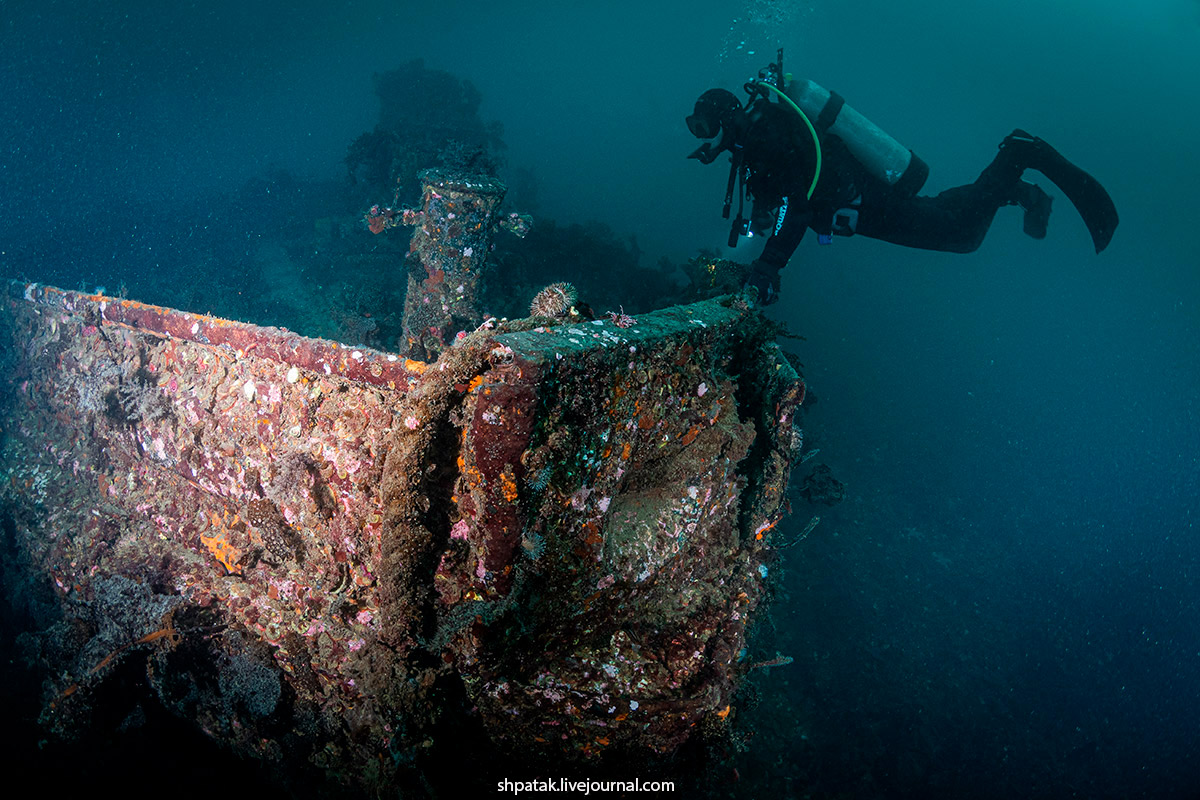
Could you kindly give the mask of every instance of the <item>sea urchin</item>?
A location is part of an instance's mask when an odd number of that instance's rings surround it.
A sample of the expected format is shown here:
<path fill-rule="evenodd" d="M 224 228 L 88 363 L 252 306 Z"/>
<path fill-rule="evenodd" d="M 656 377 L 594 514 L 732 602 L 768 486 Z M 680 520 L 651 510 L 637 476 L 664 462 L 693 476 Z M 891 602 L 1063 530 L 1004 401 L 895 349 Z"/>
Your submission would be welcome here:
<path fill-rule="evenodd" d="M 566 316 L 577 300 L 577 290 L 571 283 L 563 282 L 557 282 L 547 286 L 535 295 L 531 303 L 530 310 L 531 316 L 540 317 L 559 317 Z"/>

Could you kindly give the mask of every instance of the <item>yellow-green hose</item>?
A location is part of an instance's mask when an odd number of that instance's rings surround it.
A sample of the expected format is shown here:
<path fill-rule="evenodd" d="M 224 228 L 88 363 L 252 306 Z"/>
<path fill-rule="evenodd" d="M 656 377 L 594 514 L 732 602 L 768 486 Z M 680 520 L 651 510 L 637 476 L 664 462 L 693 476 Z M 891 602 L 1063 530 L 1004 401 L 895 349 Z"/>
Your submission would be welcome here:
<path fill-rule="evenodd" d="M 822 167 L 822 151 L 818 135 L 807 116 L 791 98 L 775 86 L 765 81 L 757 81 L 758 85 L 766 87 L 780 96 L 780 98 L 793 108 L 803 121 L 808 129 L 813 141 L 816 156 L 814 176 L 808 190 L 806 199 L 811 199 L 819 179 Z"/>

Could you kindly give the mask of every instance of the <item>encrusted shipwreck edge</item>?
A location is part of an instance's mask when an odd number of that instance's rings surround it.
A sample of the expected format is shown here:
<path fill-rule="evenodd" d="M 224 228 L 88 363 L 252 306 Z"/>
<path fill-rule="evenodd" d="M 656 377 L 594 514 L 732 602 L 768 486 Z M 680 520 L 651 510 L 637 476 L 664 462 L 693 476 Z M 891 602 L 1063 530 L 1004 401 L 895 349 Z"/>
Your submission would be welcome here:
<path fill-rule="evenodd" d="M 758 317 L 728 298 L 654 312 L 623 328 L 608 321 L 549 327 L 525 320 L 470 335 L 430 365 L 274 330 L 110 298 L 29 285 L 9 289 L 10 325 L 20 311 L 31 336 L 18 358 L 6 414 L 13 439 L 44 454 L 35 469 L 90 473 L 101 498 L 73 494 L 72 505 L 21 530 L 30 567 L 54 581 L 66 615 L 100 614 L 89 586 L 98 576 L 117 575 L 170 588 L 206 613 L 205 636 L 175 627 L 171 641 L 209 653 L 213 665 L 248 657 L 230 637 L 260 636 L 270 647 L 257 655 L 288 690 L 291 712 L 325 720 L 296 742 L 265 718 L 211 697 L 207 702 L 239 724 L 210 713 L 210 733 L 244 750 L 265 755 L 262 742 L 278 740 L 319 766 L 344 774 L 366 769 L 376 755 L 412 748 L 439 711 L 437 686 L 461 678 L 493 739 L 515 750 L 590 759 L 612 751 L 672 752 L 705 719 L 725 720 L 737 681 L 746 668 L 745 625 L 759 601 L 770 558 L 769 532 L 784 510 L 793 414 L 804 389 Z M 189 342 L 260 374 L 252 386 L 226 374 L 221 391 L 243 390 L 242 406 L 273 396 L 267 382 L 300 369 L 307 394 L 282 392 L 274 417 L 235 412 L 211 425 L 245 454 L 255 438 L 263 444 L 255 485 L 224 490 L 163 478 L 162 459 L 172 420 L 186 419 L 177 405 L 161 420 L 116 421 L 91 413 L 91 443 L 72 435 L 52 392 L 66 382 L 88 380 L 45 363 L 75 363 L 71 348 L 95 346 L 99 329 L 120 333 L 123 348 L 144 352 L 107 369 L 123 381 L 149 365 L 159 390 L 197 376 L 178 365 L 179 342 Z M 278 488 L 272 453 L 290 408 L 308 407 L 330 431 L 346 430 L 338 412 L 377 407 L 349 443 L 326 440 L 309 465 L 311 487 Z M 356 549 L 346 560 L 316 489 L 324 475 L 340 474 L 345 465 L 374 462 L 375 489 L 349 475 L 334 494 L 359 497 L 345 518 Z M 9 469 L 8 500 L 33 507 L 54 497 L 45 476 L 16 464 Z M 105 672 L 76 662 L 52 699 L 59 713 Z M 286 545 L 251 564 L 212 544 L 214 527 L 247 549 L 281 539 Z M 210 505 L 212 537 L 168 517 L 189 504 Z M 106 435 L 126 454 L 106 467 L 88 448 Z M 137 647 L 155 631 L 128 631 L 119 653 Z M 127 475 L 138 480 L 117 497 L 102 491 Z M 70 546 L 46 541 L 77 522 Z M 160 680 L 159 695 L 191 716 Z M 91 522 L 98 516 L 117 520 L 121 533 Z M 121 524 L 115 505 L 145 521 Z M 231 632 L 212 639 L 213 615 Z M 187 670 L 163 652 L 161 669 Z M 321 377 L 341 383 L 319 392 Z M 278 627 L 249 622 L 267 615 Z"/>

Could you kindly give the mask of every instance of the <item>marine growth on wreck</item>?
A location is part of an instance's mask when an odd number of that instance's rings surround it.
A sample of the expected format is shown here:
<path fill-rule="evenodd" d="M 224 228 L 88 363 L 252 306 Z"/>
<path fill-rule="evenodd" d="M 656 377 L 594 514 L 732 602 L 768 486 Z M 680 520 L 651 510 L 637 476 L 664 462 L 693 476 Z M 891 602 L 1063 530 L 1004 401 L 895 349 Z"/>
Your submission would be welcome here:
<path fill-rule="evenodd" d="M 735 691 L 750 665 L 746 638 L 775 559 L 771 531 L 785 511 L 784 490 L 802 437 L 794 419 L 805 390 L 757 312 L 732 295 L 640 314 L 538 316 L 514 321 L 483 320 L 474 293 L 504 187 L 429 173 L 408 263 L 410 353 L 390 353 L 122 299 L 14 283 L 3 296 L 3 492 L 30 601 L 50 605 L 54 622 L 26 642 L 47 671 L 43 723 L 65 733 L 86 719 L 94 693 L 119 662 L 143 661 L 148 684 L 162 703 L 236 751 L 271 761 L 297 759 L 348 785 L 381 785 L 432 741 L 430 732 L 456 714 L 471 719 L 498 748 L 522 756 L 597 762 L 617 754 L 665 756 L 729 717 Z"/>

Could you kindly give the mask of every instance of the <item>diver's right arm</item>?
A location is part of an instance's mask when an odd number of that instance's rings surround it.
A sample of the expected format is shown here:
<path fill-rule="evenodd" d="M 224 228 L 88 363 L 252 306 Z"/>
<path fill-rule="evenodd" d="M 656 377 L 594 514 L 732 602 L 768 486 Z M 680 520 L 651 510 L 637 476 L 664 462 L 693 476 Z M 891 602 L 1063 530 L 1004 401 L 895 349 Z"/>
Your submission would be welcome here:
<path fill-rule="evenodd" d="M 751 264 L 745 286 L 757 289 L 759 302 L 765 306 L 777 301 L 780 282 L 779 272 L 788 262 L 800 243 L 811 221 L 811 211 L 807 209 L 787 209 L 777 230 L 767 241 L 760 257 Z"/>

